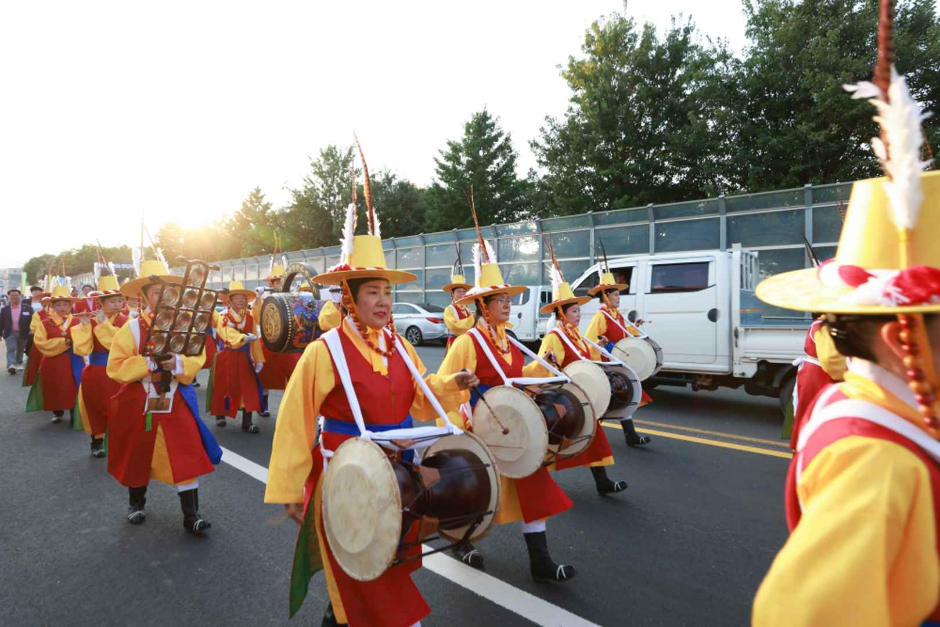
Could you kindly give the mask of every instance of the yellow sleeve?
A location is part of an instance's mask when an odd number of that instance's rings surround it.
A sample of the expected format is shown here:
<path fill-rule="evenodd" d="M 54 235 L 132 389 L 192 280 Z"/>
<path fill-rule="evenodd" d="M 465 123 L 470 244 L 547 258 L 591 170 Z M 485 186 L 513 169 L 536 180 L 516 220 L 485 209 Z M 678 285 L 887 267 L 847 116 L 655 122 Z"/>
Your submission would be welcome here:
<path fill-rule="evenodd" d="M 103 323 L 96 325 L 94 329 L 94 337 L 109 351 L 112 344 L 114 339 L 120 328 L 115 326 L 109 319 Z"/>
<path fill-rule="evenodd" d="M 598 342 L 599 337 L 606 334 L 607 330 L 607 323 L 606 316 L 601 311 L 597 311 L 594 315 L 585 334 L 586 338 L 594 342 Z"/>
<path fill-rule="evenodd" d="M 936 559 L 934 514 L 929 473 L 923 463 L 912 453 L 896 443 L 851 435 L 827 447 L 811 462 L 802 475 L 798 489 L 803 508 L 803 518 L 777 556 L 758 591 L 753 608 L 753 626 L 760 627 L 783 625 L 851 625 L 855 627 L 921 624 L 937 604 L 940 587 L 940 565 Z"/>
<path fill-rule="evenodd" d="M 246 334 L 241 333 L 238 329 L 228 325 L 225 318 L 220 315 L 216 329 L 221 340 L 230 344 L 232 348 L 237 349 L 241 348 L 244 344 Z"/>
<path fill-rule="evenodd" d="M 817 357 L 823 370 L 835 381 L 843 381 L 847 366 L 846 358 L 838 352 L 831 337 L 824 327 L 819 327 L 813 337 L 816 347 Z"/>
<path fill-rule="evenodd" d="M 260 338 L 251 343 L 250 350 L 252 360 L 256 364 L 261 363 L 261 364 L 265 363 L 265 359 L 261 344 L 262 340 Z"/>
<path fill-rule="evenodd" d="M 76 355 L 83 356 L 89 355 L 94 351 L 93 331 L 93 324 L 80 324 L 69 329 L 72 340 L 73 351 Z"/>
<path fill-rule="evenodd" d="M 463 401 L 462 391 L 458 388 L 455 377 L 457 373 L 445 375 L 435 374 L 425 376 L 426 368 L 412 345 L 402 338 L 401 343 L 414 363 L 417 369 L 422 375 L 432 393 L 438 400 L 445 412 L 455 411 Z M 415 382 L 415 396 L 412 406 L 411 414 L 413 419 L 421 421 L 431 421 L 440 418 L 419 385 Z"/>
<path fill-rule="evenodd" d="M 31 318 L 30 325 L 30 334 L 35 334 L 38 327 L 43 326 L 39 313 L 34 313 Z"/>
<path fill-rule="evenodd" d="M 631 325 L 626 325 L 625 328 L 628 334 L 629 334 L 634 337 L 638 337 L 642 334 L 641 333 L 638 329 Z"/>
<path fill-rule="evenodd" d="M 138 381 L 144 378 L 149 372 L 146 357 L 137 354 L 137 348 L 129 322 L 117 332 L 112 342 L 107 367 L 107 373 L 108 377 L 121 384 Z"/>
<path fill-rule="evenodd" d="M 250 313 L 253 320 L 253 328 L 252 332 L 260 337 L 260 312 L 262 303 L 261 299 L 256 297 L 250 309 Z"/>
<path fill-rule="evenodd" d="M 554 353 L 558 363 L 564 363 L 566 352 L 564 344 L 555 332 L 550 332 L 543 338 L 538 355 L 547 360 L 546 355 L 550 352 Z M 556 376 L 536 361 L 534 360 L 524 367 L 523 371 L 526 376 L 535 377 L 549 377 Z"/>
<path fill-rule="evenodd" d="M 302 503 L 304 499 L 304 485 L 312 467 L 313 460 L 312 452 L 316 443 L 316 423 L 320 406 L 335 384 L 335 375 L 327 345 L 322 341 L 317 341 L 308 345 L 293 372 L 280 403 L 268 471 L 268 479 L 265 495 L 265 503 Z"/>
<path fill-rule="evenodd" d="M 450 333 L 456 336 L 460 336 L 473 327 L 475 323 L 475 319 L 473 315 L 463 319 L 459 318 L 454 306 L 452 305 L 445 308 L 444 315 L 444 321 L 446 326 Z"/>
<path fill-rule="evenodd" d="M 339 327 L 342 320 L 342 314 L 332 301 L 328 300 L 321 310 L 318 319 L 318 324 L 322 333 L 333 329 Z"/>
<path fill-rule="evenodd" d="M 183 364 L 183 374 L 175 376 L 182 384 L 191 384 L 194 379 L 205 363 L 205 346 L 198 356 L 181 356 Z"/>
<path fill-rule="evenodd" d="M 47 357 L 54 357 L 60 355 L 68 349 L 68 345 L 65 338 L 55 338 L 49 339 L 45 325 L 40 323 L 34 331 L 34 344 L 43 355 Z"/>
<path fill-rule="evenodd" d="M 447 352 L 445 357 L 438 371 L 438 375 L 445 376 L 453 375 L 463 370 L 475 372 L 477 367 L 476 352 L 472 339 L 469 335 L 465 334 L 458 337 Z M 455 392 L 453 399 L 458 404 L 468 402 L 470 398 L 469 389 Z"/>

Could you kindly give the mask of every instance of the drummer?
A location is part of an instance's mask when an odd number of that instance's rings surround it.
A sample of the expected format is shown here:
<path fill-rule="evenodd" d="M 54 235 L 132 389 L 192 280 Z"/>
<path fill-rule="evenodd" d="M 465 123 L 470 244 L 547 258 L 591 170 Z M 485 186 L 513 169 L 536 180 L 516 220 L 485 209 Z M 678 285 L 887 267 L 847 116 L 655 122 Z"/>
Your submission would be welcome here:
<path fill-rule="evenodd" d="M 597 349 L 584 340 L 580 333 L 579 326 L 581 315 L 580 307 L 591 300 L 589 296 L 575 297 L 568 282 L 564 281 L 560 268 L 554 262 L 551 271 L 553 290 L 553 301 L 540 309 L 541 314 L 552 314 L 557 322 L 542 340 L 539 356 L 555 363 L 562 370 L 573 362 L 581 360 L 600 361 L 601 355 Z M 598 428 L 590 446 L 583 452 L 573 457 L 556 459 L 555 466 L 557 470 L 585 466 L 590 468 L 599 494 L 604 495 L 623 491 L 628 487 L 625 481 L 613 481 L 607 476 L 606 466 L 614 465 L 613 454 L 603 428 Z M 550 372 L 540 367 L 538 376 L 551 376 Z"/>
<path fill-rule="evenodd" d="M 222 349 L 218 352 L 212 375 L 211 413 L 215 416 L 217 427 L 226 427 L 226 417 L 235 418 L 242 409 L 242 431 L 257 435 L 261 430 L 252 421 L 253 412 L 262 412 L 264 408 L 261 387 L 258 376 L 264 365 L 265 359 L 258 344 L 253 317 L 246 307 L 255 297 L 255 292 L 245 289 L 241 281 L 235 280 L 230 283 L 227 293 L 222 295 L 222 300 L 228 307 L 222 316 L 216 329 L 222 342 Z"/>
<path fill-rule="evenodd" d="M 406 627 L 419 621 L 431 611 L 409 576 L 421 565 L 419 559 L 392 566 L 376 579 L 365 583 L 351 579 L 339 566 L 324 535 L 320 499 L 324 462 L 342 442 L 359 435 L 350 404 L 334 365 L 336 359 L 323 337 L 307 346 L 286 389 L 281 402 L 269 467 L 265 503 L 284 503 L 290 517 L 305 525 L 315 525 L 316 535 L 331 603 L 322 625 L 348 624 L 357 627 Z M 392 317 L 392 286 L 412 281 L 417 277 L 407 272 L 387 269 L 379 235 L 354 235 L 355 219 L 347 220 L 341 263 L 315 279 L 319 284 L 341 286 L 345 318 L 339 327 L 329 332 L 338 335 L 363 419 L 373 432 L 412 426 L 412 420 L 431 420 L 437 415 L 410 372 L 401 353 L 402 347 L 421 374 L 426 370 L 414 348 L 397 335 Z M 471 373 L 456 373 L 450 376 L 429 375 L 425 380 L 446 410 L 456 409 L 461 391 L 479 383 Z M 317 416 L 323 414 L 323 422 L 317 439 Z M 301 581 L 305 590 L 312 571 Z"/>
<path fill-rule="evenodd" d="M 606 351 L 611 351 L 617 342 L 628 336 L 638 337 L 642 334 L 633 325 L 627 322 L 619 310 L 621 290 L 628 290 L 628 285 L 616 282 L 611 272 L 605 272 L 599 284 L 587 292 L 601 302 L 600 307 L 593 317 L 585 334 L 586 338 L 605 347 Z M 637 433 L 632 417 L 621 422 L 627 445 L 633 447 L 643 446 L 652 441 L 650 437 Z M 641 407 L 653 401 L 644 390 L 640 405 Z"/>
<path fill-rule="evenodd" d="M 471 286 L 466 283 L 462 272 L 455 272 L 452 276 L 451 283 L 443 287 L 443 291 L 449 294 L 452 303 L 446 307 L 444 313 L 444 320 L 448 333 L 446 348 L 448 351 L 456 339 L 474 326 L 474 317 L 468 308 L 457 303 L 464 297 Z"/>
<path fill-rule="evenodd" d="M 489 244 L 485 243 L 477 225 L 479 243 L 474 246 L 475 284 L 458 303 L 464 306 L 475 304 L 475 327 L 458 337 L 446 355 L 439 371 L 439 375 L 448 376 L 464 371 L 475 373 L 482 384 L 471 393 L 462 393 L 462 401 L 469 402 L 471 411 L 485 391 L 504 382 L 498 373 L 500 369 L 508 377 L 537 376 L 541 367 L 536 361 L 524 367 L 524 355 L 507 337 L 506 328 L 511 308 L 511 298 L 528 289 L 520 286 L 513 287 L 505 283 Z M 524 479 L 512 479 L 502 476 L 501 493 L 503 497 L 496 523 L 501 524 L 521 521 L 530 560 L 530 572 L 536 581 L 564 582 L 573 578 L 577 572 L 573 566 L 559 564 L 552 559 L 548 549 L 546 533 L 546 519 L 569 509 L 573 504 L 544 467 Z M 483 559 L 472 545 L 459 551 L 461 560 L 475 567 L 482 567 Z M 458 427 L 470 429 L 466 421 L 465 412 L 457 413 Z"/>

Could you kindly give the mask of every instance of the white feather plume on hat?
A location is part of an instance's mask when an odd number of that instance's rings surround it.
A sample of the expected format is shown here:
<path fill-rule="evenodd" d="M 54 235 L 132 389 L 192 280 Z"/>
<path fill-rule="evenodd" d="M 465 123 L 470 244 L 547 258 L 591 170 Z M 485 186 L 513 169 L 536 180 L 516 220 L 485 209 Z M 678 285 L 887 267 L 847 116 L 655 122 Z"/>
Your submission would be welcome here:
<path fill-rule="evenodd" d="M 914 229 L 923 200 L 923 192 L 919 176 L 930 163 L 920 160 L 920 150 L 923 143 L 922 123 L 931 113 L 924 113 L 911 96 L 904 77 L 899 75 L 892 65 L 891 72 L 891 81 L 888 91 L 888 102 L 881 89 L 872 82 L 866 81 L 843 87 L 856 98 L 867 98 L 878 112 L 874 119 L 881 126 L 887 145 L 879 136 L 871 139 L 872 148 L 890 179 L 884 183 L 891 207 L 893 220 L 899 229 Z"/>
<path fill-rule="evenodd" d="M 132 263 L 135 276 L 139 278 L 141 275 L 141 256 L 142 252 L 140 247 L 132 247 Z"/>
<path fill-rule="evenodd" d="M 348 263 L 353 251 L 357 214 L 355 203 L 350 203 L 347 207 L 346 217 L 344 225 L 343 234 L 341 241 L 341 253 L 340 264 L 344 264 Z"/>

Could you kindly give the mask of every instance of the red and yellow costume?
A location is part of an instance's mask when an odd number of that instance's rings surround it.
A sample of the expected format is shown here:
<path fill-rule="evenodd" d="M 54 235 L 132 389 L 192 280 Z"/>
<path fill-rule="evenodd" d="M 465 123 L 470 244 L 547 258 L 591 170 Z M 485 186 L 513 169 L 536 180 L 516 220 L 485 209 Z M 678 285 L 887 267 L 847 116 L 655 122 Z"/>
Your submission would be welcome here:
<path fill-rule="evenodd" d="M 121 312 L 111 315 L 103 324 L 93 319 L 90 324 L 76 326 L 72 331 L 75 354 L 88 357 L 88 363 L 83 370 L 81 384 L 78 394 L 78 403 L 85 432 L 97 438 L 104 437 L 111 400 L 120 388 L 120 384 L 107 375 L 107 364 L 112 343 L 119 329 L 127 323 L 128 317 Z"/>
<path fill-rule="evenodd" d="M 616 343 L 628 336 L 640 337 L 641 333 L 632 325 L 627 323 L 620 311 L 605 304 L 601 305 L 599 309 L 592 318 L 584 337 L 598 344 L 600 336 L 607 338 L 607 343 L 604 347 L 609 353 Z M 652 402 L 652 398 L 644 391 L 639 406 L 644 406 Z M 608 283 L 602 282 L 597 288 L 609 287 Z M 602 360 L 606 361 L 608 357 L 602 356 Z M 612 275 L 610 275 L 610 281 L 613 281 Z"/>
<path fill-rule="evenodd" d="M 216 329 L 223 347 L 217 354 L 213 370 L 211 413 L 216 416 L 236 417 L 238 411 L 243 408 L 247 412 L 263 412 L 262 392 L 255 366 L 266 362 L 258 341 L 249 341 L 248 335 L 254 333 L 255 329 L 254 319 L 247 309 L 240 313 L 230 306 L 220 317 L 219 323 Z M 240 282 L 234 282 L 227 296 L 229 300 L 233 294 L 243 293 L 249 300 L 254 298 L 254 293 L 240 287 Z"/>
<path fill-rule="evenodd" d="M 475 323 L 474 317 L 468 308 L 454 301 L 453 291 L 458 288 L 469 290 L 472 286 L 466 283 L 463 274 L 454 273 L 451 282 L 442 289 L 451 296 L 453 302 L 444 309 L 444 320 L 448 333 L 446 350 L 450 349 L 456 339 L 473 327 Z"/>
<path fill-rule="evenodd" d="M 825 328 L 823 320 L 815 320 L 808 331 L 804 343 L 805 356 L 797 361 L 798 369 L 793 397 L 794 417 L 790 445 L 790 449 L 795 449 L 798 440 L 800 427 L 809 414 L 809 409 L 817 395 L 827 386 L 843 379 L 847 366 L 845 357 L 838 353 L 832 340 Z"/>
<path fill-rule="evenodd" d="M 22 382 L 23 387 L 29 387 L 35 384 L 38 377 L 39 370 L 43 356 L 33 340 L 31 345 Z M 43 309 L 33 314 L 30 324 L 30 334 L 34 335 L 37 329 L 45 324 L 49 316 L 47 308 L 43 304 Z"/>
<path fill-rule="evenodd" d="M 41 407 L 31 407 L 27 410 L 61 411 L 71 410 L 75 407 L 78 390 L 85 361 L 73 351 L 72 330 L 82 323 L 70 313 L 62 317 L 50 308 L 46 317 L 36 313 L 31 323 L 31 329 L 34 335 L 34 345 L 42 355 L 36 382 L 41 390 Z M 53 290 L 51 299 L 53 303 L 62 300 L 72 300 L 65 285 L 58 285 Z"/>

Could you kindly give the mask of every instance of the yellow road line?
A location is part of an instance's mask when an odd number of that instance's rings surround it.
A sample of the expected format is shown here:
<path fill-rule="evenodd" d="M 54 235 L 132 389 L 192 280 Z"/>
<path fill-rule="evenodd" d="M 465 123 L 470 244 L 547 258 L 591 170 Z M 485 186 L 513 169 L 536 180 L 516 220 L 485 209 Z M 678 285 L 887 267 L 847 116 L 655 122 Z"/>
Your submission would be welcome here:
<path fill-rule="evenodd" d="M 764 455 L 787 459 L 791 459 L 792 454 L 755 447 L 717 441 L 708 439 L 665 432 L 663 431 L 642 428 L 637 431 L 644 433 L 663 437 L 723 448 L 725 448 Z M 617 429 L 622 429 L 620 424 L 605 422 L 601 422 L 605 427 Z"/>
<path fill-rule="evenodd" d="M 640 420 L 634 419 L 634 423 L 638 425 L 643 425 L 651 427 L 662 427 L 700 434 L 751 442 L 779 447 L 789 447 L 784 441 L 780 440 L 775 441 L 771 440 L 737 435 L 723 432 L 707 430 L 677 425 L 658 422 Z"/>

